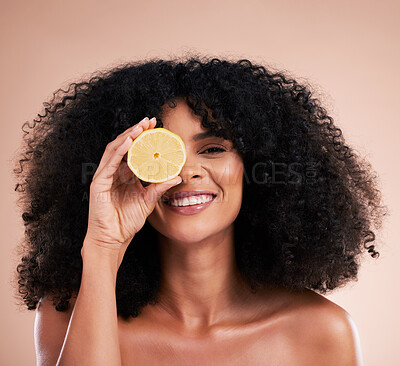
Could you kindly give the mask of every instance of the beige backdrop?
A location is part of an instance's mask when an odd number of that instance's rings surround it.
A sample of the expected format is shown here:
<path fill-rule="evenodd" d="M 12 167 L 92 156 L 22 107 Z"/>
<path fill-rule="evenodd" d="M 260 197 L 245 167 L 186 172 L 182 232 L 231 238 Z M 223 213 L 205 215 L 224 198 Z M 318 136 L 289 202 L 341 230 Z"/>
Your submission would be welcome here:
<path fill-rule="evenodd" d="M 19 309 L 11 295 L 10 279 L 16 265 L 13 249 L 24 233 L 21 214 L 16 210 L 10 159 L 18 147 L 22 137 L 21 125 L 26 121 L 31 121 L 42 108 L 42 102 L 51 96 L 53 91 L 83 75 L 125 61 L 146 57 L 180 56 L 186 49 L 212 56 L 246 58 L 287 70 L 314 85 L 350 144 L 367 156 L 380 176 L 383 196 L 391 211 L 384 230 L 378 238 L 381 256 L 377 261 L 366 255 L 359 279 L 327 297 L 347 310 L 352 316 L 359 330 L 365 366 L 398 365 L 400 292 L 398 283 L 400 251 L 395 223 L 399 223 L 398 165 L 400 128 L 398 115 L 400 75 L 399 28 L 400 2 L 384 0 L 322 1 L 203 0 L 198 2 L 183 0 L 112 1 L 98 0 L 1 0 L 1 86 L 0 104 L 1 116 L 1 164 L 3 180 L 0 186 L 3 199 L 1 221 L 3 237 L 0 259 L 1 293 L 0 365 L 35 365 L 33 334 L 35 312 Z"/>

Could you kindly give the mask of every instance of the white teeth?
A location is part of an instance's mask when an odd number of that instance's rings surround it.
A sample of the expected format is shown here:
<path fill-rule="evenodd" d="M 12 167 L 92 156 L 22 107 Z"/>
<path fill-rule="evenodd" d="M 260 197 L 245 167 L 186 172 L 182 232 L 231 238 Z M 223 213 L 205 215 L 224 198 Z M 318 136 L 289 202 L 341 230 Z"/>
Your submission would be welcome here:
<path fill-rule="evenodd" d="M 189 203 L 190 205 L 194 205 L 199 203 L 199 200 L 193 196 L 189 197 Z"/>
<path fill-rule="evenodd" d="M 182 199 L 175 199 L 170 201 L 169 204 L 173 206 L 185 206 L 201 204 L 207 202 L 211 201 L 214 197 L 211 195 L 207 194 L 205 195 L 198 195 L 194 196 L 186 197 Z"/>

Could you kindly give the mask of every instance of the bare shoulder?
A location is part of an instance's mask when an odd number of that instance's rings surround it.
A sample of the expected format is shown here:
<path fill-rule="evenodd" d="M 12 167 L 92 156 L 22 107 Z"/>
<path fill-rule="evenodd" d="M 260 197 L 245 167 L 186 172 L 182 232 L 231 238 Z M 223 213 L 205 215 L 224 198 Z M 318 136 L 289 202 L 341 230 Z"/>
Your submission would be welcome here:
<path fill-rule="evenodd" d="M 325 297 L 309 290 L 299 292 L 292 292 L 288 295 L 291 304 L 287 309 L 285 316 L 285 330 L 287 339 L 293 352 L 293 357 L 296 357 L 296 363 L 292 364 L 323 365 L 328 366 L 332 365 L 355 366 L 362 366 L 362 360 L 361 349 L 358 332 L 355 324 L 349 313 L 341 307 Z"/>
<path fill-rule="evenodd" d="M 56 310 L 50 297 L 44 297 L 40 299 L 36 311 L 34 330 L 34 339 L 37 362 L 38 365 L 55 365 L 61 349 L 67 330 L 76 299 L 74 296 L 69 301 L 69 306 L 67 310 L 62 312 Z"/>
<path fill-rule="evenodd" d="M 51 296 L 53 295 L 49 295 L 41 298 L 38 303 L 37 308 L 38 309 L 48 309 L 53 308 L 55 312 L 56 311 L 55 307 L 53 304 L 52 298 Z M 75 304 L 78 293 L 76 292 L 75 291 L 69 300 L 68 299 L 69 305 L 67 310 L 63 312 L 58 312 L 61 314 L 65 314 L 70 312 L 72 313 L 73 308 Z"/>
<path fill-rule="evenodd" d="M 39 302 L 37 306 L 36 313 L 36 319 L 42 321 L 51 323 L 56 322 L 55 324 L 59 324 L 65 322 L 69 322 L 76 300 L 77 295 L 73 295 L 69 301 L 69 305 L 67 310 L 63 311 L 57 311 L 50 296 L 42 297 Z"/>

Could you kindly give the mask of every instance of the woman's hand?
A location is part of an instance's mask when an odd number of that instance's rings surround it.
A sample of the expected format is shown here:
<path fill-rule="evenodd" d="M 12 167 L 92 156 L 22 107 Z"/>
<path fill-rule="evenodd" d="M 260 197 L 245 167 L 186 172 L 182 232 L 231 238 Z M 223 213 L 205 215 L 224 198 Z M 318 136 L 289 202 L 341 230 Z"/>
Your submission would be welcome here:
<path fill-rule="evenodd" d="M 146 117 L 136 125 L 128 129 L 108 144 L 91 182 L 90 189 L 88 227 L 82 251 L 89 246 L 98 248 L 102 252 L 119 256 L 118 267 L 122 261 L 123 256 L 134 235 L 142 228 L 147 218 L 154 209 L 155 205 L 165 191 L 181 182 L 180 177 L 161 183 L 153 183 L 143 186 L 140 181 L 132 172 L 123 158 L 129 149 L 133 141 L 142 132 L 147 129 L 154 128 L 156 121 L 155 117 L 150 120 Z"/>

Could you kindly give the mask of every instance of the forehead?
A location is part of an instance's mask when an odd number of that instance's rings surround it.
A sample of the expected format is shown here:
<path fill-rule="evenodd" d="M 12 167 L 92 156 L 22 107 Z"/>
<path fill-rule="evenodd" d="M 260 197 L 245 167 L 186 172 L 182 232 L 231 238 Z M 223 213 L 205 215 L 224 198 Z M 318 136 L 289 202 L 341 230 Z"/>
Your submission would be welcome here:
<path fill-rule="evenodd" d="M 193 110 L 189 107 L 185 101 L 181 99 L 177 99 L 175 107 L 171 107 L 165 104 L 162 109 L 162 121 L 165 128 L 179 135 L 184 136 L 189 136 L 192 138 L 196 137 L 196 140 L 207 137 L 211 135 L 201 124 L 201 117 L 195 114 Z"/>
<path fill-rule="evenodd" d="M 181 124 L 185 124 L 189 128 L 196 128 L 200 131 L 202 129 L 201 122 L 201 117 L 196 115 L 193 110 L 189 107 L 185 101 L 178 99 L 175 107 L 171 107 L 168 105 L 164 105 L 162 109 L 163 113 L 163 121 L 164 127 L 168 126 L 172 128 L 176 126 L 177 128 Z"/>

